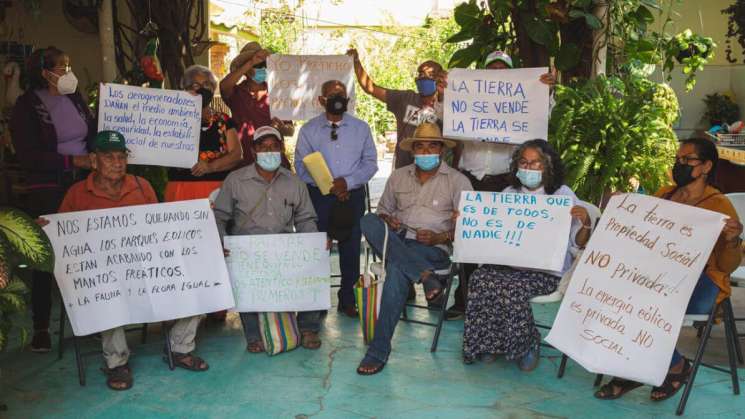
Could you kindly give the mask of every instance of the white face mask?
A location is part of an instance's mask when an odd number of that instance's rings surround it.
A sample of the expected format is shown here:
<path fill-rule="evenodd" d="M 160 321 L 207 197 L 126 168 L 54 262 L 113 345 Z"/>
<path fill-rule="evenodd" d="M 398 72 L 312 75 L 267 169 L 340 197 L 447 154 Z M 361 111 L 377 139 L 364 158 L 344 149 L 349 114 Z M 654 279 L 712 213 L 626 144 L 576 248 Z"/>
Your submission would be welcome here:
<path fill-rule="evenodd" d="M 69 71 L 62 76 L 58 76 L 56 86 L 59 93 L 65 95 L 74 93 L 77 90 L 78 80 L 72 71 Z"/>

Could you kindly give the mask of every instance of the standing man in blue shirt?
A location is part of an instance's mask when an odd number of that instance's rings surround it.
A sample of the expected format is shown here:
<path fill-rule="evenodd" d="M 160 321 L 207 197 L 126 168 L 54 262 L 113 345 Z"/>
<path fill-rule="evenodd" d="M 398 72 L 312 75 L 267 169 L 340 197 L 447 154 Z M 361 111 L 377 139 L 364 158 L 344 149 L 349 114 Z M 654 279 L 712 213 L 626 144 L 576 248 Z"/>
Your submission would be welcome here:
<path fill-rule="evenodd" d="M 337 80 L 330 80 L 323 84 L 319 102 L 325 109 L 324 113 L 308 121 L 300 130 L 295 152 L 295 164 L 297 175 L 308 184 L 310 197 L 318 217 L 319 231 L 328 232 L 330 237 L 338 241 L 339 245 L 340 270 L 342 275 L 341 288 L 338 294 L 339 300 L 338 310 L 351 317 L 358 317 L 354 301 L 353 287 L 360 274 L 360 245 L 361 239 L 360 220 L 365 210 L 364 186 L 378 170 L 376 149 L 369 126 L 366 122 L 346 113 L 348 101 L 346 85 Z M 334 179 L 330 194 L 323 195 L 309 174 L 302 161 L 305 156 L 316 151 L 320 152 L 325 160 Z"/>

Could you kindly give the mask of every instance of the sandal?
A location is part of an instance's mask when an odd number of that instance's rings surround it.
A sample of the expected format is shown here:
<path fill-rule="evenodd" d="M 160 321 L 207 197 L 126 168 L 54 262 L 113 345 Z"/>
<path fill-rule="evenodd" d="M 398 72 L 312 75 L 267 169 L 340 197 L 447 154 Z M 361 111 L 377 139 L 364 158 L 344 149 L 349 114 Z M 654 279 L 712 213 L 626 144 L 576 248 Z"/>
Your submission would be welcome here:
<path fill-rule="evenodd" d="M 108 368 L 101 368 L 101 369 L 107 377 L 106 383 L 109 388 L 116 391 L 122 391 L 130 389 L 133 384 L 133 379 L 131 370 L 127 364 L 110 369 Z"/>
<path fill-rule="evenodd" d="M 427 302 L 431 304 L 436 305 L 444 294 L 443 293 L 443 288 L 442 283 L 439 279 L 436 274 L 432 273 L 421 280 L 425 293 L 425 298 Z"/>
<path fill-rule="evenodd" d="M 619 398 L 625 394 L 643 385 L 642 383 L 630 380 L 619 378 L 614 378 L 604 385 L 597 391 L 593 394 L 596 398 L 604 400 L 614 400 Z M 617 393 L 613 390 L 620 389 Z"/>
<path fill-rule="evenodd" d="M 653 388 L 650 394 L 650 399 L 656 402 L 665 400 L 673 396 L 687 383 L 692 367 L 688 359 L 682 358 L 684 359 L 684 363 L 682 371 L 678 373 L 674 373 L 668 372 L 666 377 L 661 386 Z M 660 397 L 655 397 L 653 393 L 662 393 Z M 679 384 L 676 388 L 673 384 L 677 383 Z"/>
<path fill-rule="evenodd" d="M 209 365 L 205 361 L 199 357 L 190 353 L 179 353 L 173 352 L 172 355 L 175 366 L 186 369 L 192 371 L 201 372 L 205 371 L 209 369 Z M 168 362 L 167 358 L 164 358 L 164 361 Z"/>
<path fill-rule="evenodd" d="M 252 353 L 261 353 L 265 352 L 265 347 L 262 341 L 258 340 L 259 341 L 253 341 L 248 343 L 246 348 L 247 352 Z"/>
<path fill-rule="evenodd" d="M 307 349 L 311 350 L 315 350 L 319 349 L 322 343 L 319 337 L 317 332 L 309 331 L 301 332 L 301 346 Z"/>
<path fill-rule="evenodd" d="M 356 371 L 359 375 L 372 375 L 376 374 L 380 372 L 384 369 L 386 363 L 378 360 L 370 356 L 366 355 L 361 362 L 358 367 Z"/>

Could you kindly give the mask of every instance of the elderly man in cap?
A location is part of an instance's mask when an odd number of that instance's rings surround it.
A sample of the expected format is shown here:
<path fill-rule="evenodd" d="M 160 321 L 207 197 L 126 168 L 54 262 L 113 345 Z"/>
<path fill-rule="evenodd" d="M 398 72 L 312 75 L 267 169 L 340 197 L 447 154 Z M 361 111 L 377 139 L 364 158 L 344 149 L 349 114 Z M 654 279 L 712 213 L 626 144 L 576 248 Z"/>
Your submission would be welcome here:
<path fill-rule="evenodd" d="M 231 173 L 224 182 L 214 203 L 214 212 L 219 232 L 222 238 L 229 230 L 232 235 L 275 234 L 317 232 L 317 218 L 305 184 L 289 170 L 281 166 L 281 155 L 284 151 L 283 137 L 277 129 L 269 126 L 257 128 L 254 134 L 253 147 L 256 157 L 256 162 Z M 317 349 L 322 345 L 318 335 L 320 327 L 320 311 L 315 311 L 299 312 L 297 319 L 302 338 L 301 345 L 308 349 Z M 260 336 L 257 313 L 240 313 L 247 344 L 247 352 L 258 353 L 265 350 Z"/>
<path fill-rule="evenodd" d="M 346 85 L 337 80 L 330 80 L 323 84 L 319 102 L 325 108 L 325 112 L 307 122 L 300 130 L 295 153 L 295 165 L 298 176 L 307 183 L 311 199 L 319 218 L 319 230 L 326 232 L 339 243 L 340 270 L 342 275 L 341 286 L 338 294 L 339 300 L 338 310 L 351 317 L 357 317 L 355 306 L 353 288 L 360 275 L 361 230 L 358 223 L 365 210 L 365 196 L 364 187 L 377 171 L 377 153 L 370 129 L 367 123 L 346 113 L 348 101 Z M 303 158 L 312 152 L 320 152 L 324 159 L 333 177 L 333 185 L 329 195 L 323 195 L 313 180 L 303 162 Z"/>
<path fill-rule="evenodd" d="M 510 163 L 512 154 L 516 146 L 511 144 L 474 141 L 462 141 L 455 151 L 454 166 L 469 178 L 475 190 L 479 191 L 500 192 L 510 185 L 509 176 Z M 454 320 L 463 318 L 465 311 L 468 279 L 478 266 L 474 264 L 464 264 L 464 272 L 455 291 L 453 306 L 448 309 L 446 319 Z M 503 51 L 493 51 L 486 58 L 484 62 L 484 68 L 490 70 L 512 69 L 514 66 L 511 57 Z M 556 76 L 554 72 L 542 74 L 539 81 L 552 87 L 556 84 Z"/>
<path fill-rule="evenodd" d="M 154 204 L 158 202 L 155 192 L 147 180 L 126 173 L 128 152 L 124 137 L 117 131 L 101 131 L 96 135 L 93 150 L 89 157 L 93 171 L 86 180 L 76 183 L 68 190 L 59 209 L 59 213 L 123 207 L 135 205 Z M 103 370 L 107 377 L 107 386 L 114 390 L 126 390 L 132 387 L 133 381 L 132 373 L 128 363 L 130 352 L 127 344 L 124 326 L 101 332 L 103 353 L 106 366 Z M 193 353 L 197 328 L 202 316 L 193 316 L 177 320 L 170 331 L 170 342 L 175 362 L 177 366 L 194 371 L 204 371 L 208 369 L 208 364 Z M 39 219 L 40 224 L 45 225 L 49 220 Z"/>
<path fill-rule="evenodd" d="M 294 132 L 294 127 L 292 121 L 282 121 L 270 116 L 269 100 L 268 96 L 266 60 L 270 52 L 262 48 L 258 42 L 249 42 L 241 50 L 238 56 L 231 61 L 230 72 L 220 83 L 220 95 L 231 110 L 232 117 L 238 126 L 239 137 L 244 147 L 244 160 L 248 165 L 254 161 L 251 144 L 254 133 L 259 127 L 271 125 L 278 129 L 285 136 L 291 136 Z M 282 157 L 284 167 L 289 168 L 289 164 L 283 152 Z"/>
<path fill-rule="evenodd" d="M 424 288 L 426 301 L 435 306 L 444 304 L 443 280 L 435 271 L 448 268 L 451 262 L 449 258 L 454 232 L 454 217 L 462 191 L 471 190 L 471 184 L 465 176 L 442 161 L 443 150 L 456 146 L 454 141 L 442 138 L 439 127 L 435 124 L 425 122 L 420 125 L 411 137 L 401 143 L 402 149 L 413 152 L 414 163 L 394 171 L 388 180 L 378 206 L 377 214 L 367 214 L 361 221 L 361 228 L 366 238 L 377 254 L 382 255 L 386 232 L 388 228 L 386 274 L 379 316 L 373 340 L 357 370 L 360 375 L 371 375 L 382 371 L 391 351 L 391 339 L 405 303 L 410 283 L 421 282 Z"/>

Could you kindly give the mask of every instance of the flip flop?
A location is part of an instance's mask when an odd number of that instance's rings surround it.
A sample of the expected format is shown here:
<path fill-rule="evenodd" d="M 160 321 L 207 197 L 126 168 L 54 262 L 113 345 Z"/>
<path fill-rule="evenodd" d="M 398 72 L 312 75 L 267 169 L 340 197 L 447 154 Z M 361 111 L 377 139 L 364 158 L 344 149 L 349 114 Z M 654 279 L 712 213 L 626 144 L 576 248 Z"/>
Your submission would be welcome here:
<path fill-rule="evenodd" d="M 386 363 L 379 361 L 376 359 L 367 355 L 366 355 L 361 362 L 356 370 L 358 375 L 372 375 L 376 374 L 380 372 L 384 369 Z M 371 367 L 373 368 L 369 370 L 364 370 Z"/>
<path fill-rule="evenodd" d="M 190 353 L 179 353 L 173 352 L 172 355 L 174 363 L 174 366 L 178 367 L 192 371 L 199 372 L 203 372 L 208 370 L 209 366 L 204 360 L 197 356 Z M 191 358 L 191 363 L 186 363 L 184 359 Z M 167 358 L 164 357 L 164 361 L 168 362 Z"/>
<path fill-rule="evenodd" d="M 691 364 L 688 360 L 684 358 L 684 365 L 682 371 L 679 373 L 668 373 L 661 386 L 653 388 L 650 394 L 650 400 L 657 402 L 665 400 L 675 395 L 688 381 L 692 368 Z M 656 398 L 651 394 L 658 393 L 664 393 L 664 395 Z M 672 384 L 676 382 L 680 384 L 676 389 Z"/>
<path fill-rule="evenodd" d="M 625 394 L 643 385 L 643 384 L 635 381 L 618 378 L 614 378 L 604 385 L 593 394 L 596 398 L 604 400 L 614 400 L 619 398 Z M 615 388 L 621 389 L 618 393 L 614 393 Z"/>
<path fill-rule="evenodd" d="M 109 388 L 116 391 L 122 391 L 130 389 L 133 384 L 133 379 L 131 370 L 127 364 L 110 369 L 108 368 L 101 368 L 101 369 L 107 377 L 106 383 Z M 116 386 L 116 384 L 124 384 L 123 388 Z"/>

